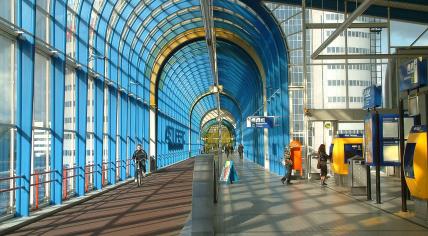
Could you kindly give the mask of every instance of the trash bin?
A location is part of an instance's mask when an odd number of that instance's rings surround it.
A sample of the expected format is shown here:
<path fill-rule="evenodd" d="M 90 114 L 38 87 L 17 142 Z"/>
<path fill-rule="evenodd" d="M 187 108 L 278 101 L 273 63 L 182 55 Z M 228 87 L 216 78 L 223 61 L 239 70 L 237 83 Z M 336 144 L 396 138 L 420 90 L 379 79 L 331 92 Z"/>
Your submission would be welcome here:
<path fill-rule="evenodd" d="M 367 187 L 367 180 L 366 167 L 365 162 L 363 158 L 359 156 L 354 156 L 356 157 L 350 158 L 348 160 L 348 187 L 349 185 L 351 191 L 351 195 L 366 195 Z"/>
<path fill-rule="evenodd" d="M 150 156 L 150 172 L 155 172 L 157 168 L 156 164 L 156 160 L 155 156 Z"/>

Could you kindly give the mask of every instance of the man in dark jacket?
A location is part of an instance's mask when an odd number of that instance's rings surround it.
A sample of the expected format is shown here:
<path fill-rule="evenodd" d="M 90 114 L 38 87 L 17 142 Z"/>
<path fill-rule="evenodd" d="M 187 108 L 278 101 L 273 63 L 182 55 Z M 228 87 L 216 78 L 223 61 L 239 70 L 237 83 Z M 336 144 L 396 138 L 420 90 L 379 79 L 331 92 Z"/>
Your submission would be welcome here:
<path fill-rule="evenodd" d="M 142 148 L 141 144 L 138 144 L 136 149 L 132 157 L 132 158 L 135 162 L 136 166 L 135 171 L 135 178 L 137 178 L 137 167 L 139 167 L 141 171 L 142 169 L 143 176 L 145 176 L 146 170 L 146 166 L 147 154 Z"/>
<path fill-rule="evenodd" d="M 238 148 L 239 158 L 242 159 L 243 159 L 243 155 L 244 147 L 242 144 L 239 144 Z"/>

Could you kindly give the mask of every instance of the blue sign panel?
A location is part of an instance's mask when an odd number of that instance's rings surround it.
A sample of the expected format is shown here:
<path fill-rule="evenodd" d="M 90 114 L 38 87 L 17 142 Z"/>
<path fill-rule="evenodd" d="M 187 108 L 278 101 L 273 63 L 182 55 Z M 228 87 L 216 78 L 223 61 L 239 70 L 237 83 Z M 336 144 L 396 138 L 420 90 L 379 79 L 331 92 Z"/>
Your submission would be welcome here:
<path fill-rule="evenodd" d="M 247 127 L 256 128 L 273 128 L 275 125 L 275 117 L 273 116 L 251 116 L 247 118 Z"/>
<path fill-rule="evenodd" d="M 182 150 L 184 149 L 185 139 L 185 132 L 174 128 L 170 126 L 166 126 L 165 133 L 165 141 L 168 145 L 168 149 L 169 151 Z"/>
<path fill-rule="evenodd" d="M 363 109 L 372 109 L 370 108 L 380 107 L 382 104 L 382 90 L 380 86 L 373 86 L 375 85 L 368 87 L 363 90 L 363 98 L 364 100 Z"/>
<path fill-rule="evenodd" d="M 400 166 L 399 140 L 399 134 L 398 115 L 394 114 L 383 114 L 379 115 L 379 120 L 380 124 L 378 129 L 378 124 L 375 123 L 376 120 L 373 114 L 369 114 L 365 119 L 364 124 L 365 124 L 364 137 L 364 155 L 367 165 L 376 165 L 375 148 L 380 148 L 379 152 L 380 154 L 380 166 Z M 381 147 L 377 147 L 377 143 L 379 143 Z"/>
<path fill-rule="evenodd" d="M 403 91 L 415 89 L 425 85 L 427 85 L 427 72 L 428 74 L 427 65 L 427 58 L 419 58 L 417 59 L 408 60 L 401 64 L 399 69 L 400 73 L 400 91 Z"/>

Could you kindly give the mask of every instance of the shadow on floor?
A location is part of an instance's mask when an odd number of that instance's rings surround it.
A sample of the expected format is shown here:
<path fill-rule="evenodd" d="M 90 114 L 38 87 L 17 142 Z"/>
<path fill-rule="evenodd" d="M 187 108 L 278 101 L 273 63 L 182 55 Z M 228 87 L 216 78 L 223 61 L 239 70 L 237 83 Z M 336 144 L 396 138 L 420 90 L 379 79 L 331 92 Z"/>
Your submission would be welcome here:
<path fill-rule="evenodd" d="M 129 235 L 175 235 L 179 234 L 184 225 L 191 210 L 193 170 L 194 159 L 188 160 L 167 168 L 146 178 L 142 187 L 137 187 L 136 183 L 131 183 L 118 188 L 86 202 L 63 211 L 17 230 L 11 235 Z"/>

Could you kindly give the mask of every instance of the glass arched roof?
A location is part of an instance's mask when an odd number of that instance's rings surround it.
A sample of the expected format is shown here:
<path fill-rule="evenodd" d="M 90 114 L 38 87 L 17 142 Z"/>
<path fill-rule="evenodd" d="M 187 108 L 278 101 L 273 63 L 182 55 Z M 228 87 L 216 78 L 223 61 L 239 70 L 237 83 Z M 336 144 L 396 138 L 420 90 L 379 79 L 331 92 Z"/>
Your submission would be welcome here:
<path fill-rule="evenodd" d="M 170 1 L 148 0 L 144 1 L 136 0 L 68 0 L 68 6 L 80 17 L 69 17 L 71 21 L 75 21 L 77 41 L 75 62 L 87 66 L 103 78 L 111 81 L 112 86 L 132 93 L 166 113 L 171 114 L 183 123 L 188 122 L 190 108 L 197 98 L 208 91 L 213 82 L 204 32 L 204 27 L 199 0 L 178 0 Z M 234 114 L 235 117 L 249 116 L 263 105 L 263 100 L 270 95 L 265 88 L 270 87 L 273 92 L 287 81 L 287 54 L 285 42 L 279 27 L 261 2 L 248 0 L 213 0 L 213 17 L 217 43 L 219 83 L 224 86 L 224 91 L 236 100 L 242 107 L 242 114 Z M 205 98 L 200 101 L 201 105 L 195 110 L 199 118 L 216 104 L 213 98 Z M 221 106 L 229 110 L 235 107 L 227 98 L 221 97 L 225 104 Z M 104 56 L 105 60 L 94 60 L 90 66 L 89 54 Z"/>

